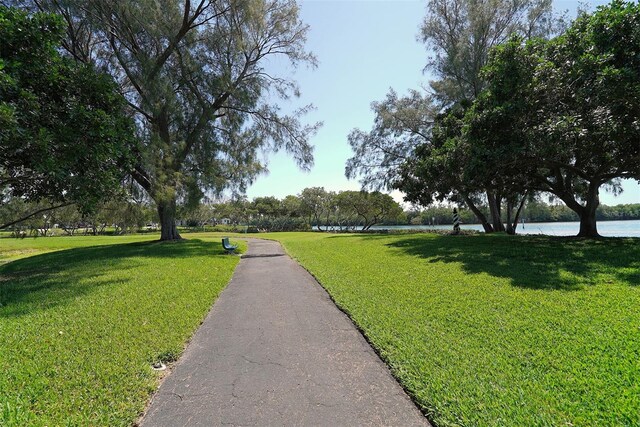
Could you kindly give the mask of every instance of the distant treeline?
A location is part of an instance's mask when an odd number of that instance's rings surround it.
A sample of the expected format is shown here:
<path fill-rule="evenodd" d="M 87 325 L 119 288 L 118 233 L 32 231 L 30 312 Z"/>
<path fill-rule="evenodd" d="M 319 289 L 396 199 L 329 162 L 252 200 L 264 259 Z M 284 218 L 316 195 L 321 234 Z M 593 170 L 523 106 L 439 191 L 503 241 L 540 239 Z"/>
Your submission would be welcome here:
<path fill-rule="evenodd" d="M 521 217 L 525 222 L 558 222 L 579 221 L 577 214 L 564 205 L 551 205 L 541 202 L 530 202 L 526 204 Z M 407 223 L 416 225 L 447 224 L 452 224 L 452 207 L 431 207 L 420 211 L 411 211 L 407 212 Z M 640 219 L 640 203 L 635 204 L 621 204 L 613 206 L 602 205 L 598 208 L 596 216 L 598 221 L 603 220 L 635 220 Z M 469 224 L 478 222 L 475 216 L 469 209 L 460 209 L 461 222 Z M 488 213 L 489 209 L 486 207 L 482 207 L 483 212 Z"/>
<path fill-rule="evenodd" d="M 274 197 L 257 197 L 250 201 L 246 198 L 198 204 L 192 207 L 182 206 L 178 208 L 179 226 L 203 231 L 214 226 L 220 231 L 306 231 L 314 229 L 322 231 L 350 231 L 370 229 L 373 225 L 386 226 L 413 224 L 418 225 L 452 225 L 452 206 L 432 207 L 420 210 L 403 211 L 402 207 L 388 195 L 376 192 L 370 193 L 355 191 L 331 192 L 318 187 L 304 189 L 299 195 L 289 195 L 282 199 Z M 63 234 L 120 234 L 145 231 L 158 231 L 157 207 L 149 200 L 114 200 L 101 206 L 91 215 L 82 215 L 74 205 L 49 210 L 45 201 L 39 204 L 27 203 L 15 197 L 7 203 L 0 205 L 0 224 L 9 223 L 17 218 L 28 217 L 23 221 L 18 221 L 11 229 L 16 236 Z M 552 205 L 539 201 L 529 201 L 524 208 L 520 218 L 526 222 L 552 222 L 579 221 L 577 215 L 564 205 Z M 600 206 L 597 212 L 597 220 L 627 220 L 640 219 L 640 203 L 611 206 Z M 475 214 L 463 206 L 457 206 L 463 223 L 471 224 L 478 223 Z M 38 211 L 47 211 L 40 215 L 27 215 Z M 480 206 L 483 211 L 488 212 L 488 207 Z"/>

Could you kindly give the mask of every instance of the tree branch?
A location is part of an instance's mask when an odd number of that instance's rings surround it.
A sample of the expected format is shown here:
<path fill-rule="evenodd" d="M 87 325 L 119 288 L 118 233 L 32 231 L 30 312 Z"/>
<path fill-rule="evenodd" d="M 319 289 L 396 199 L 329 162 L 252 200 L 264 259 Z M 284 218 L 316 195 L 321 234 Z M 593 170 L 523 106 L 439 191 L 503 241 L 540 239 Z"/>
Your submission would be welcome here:
<path fill-rule="evenodd" d="M 0 229 L 4 229 L 16 224 L 24 221 L 32 217 L 41 213 L 76 204 L 73 202 L 67 202 L 59 205 L 46 208 L 40 209 L 32 213 L 17 220 L 4 224 L 0 225 Z"/>

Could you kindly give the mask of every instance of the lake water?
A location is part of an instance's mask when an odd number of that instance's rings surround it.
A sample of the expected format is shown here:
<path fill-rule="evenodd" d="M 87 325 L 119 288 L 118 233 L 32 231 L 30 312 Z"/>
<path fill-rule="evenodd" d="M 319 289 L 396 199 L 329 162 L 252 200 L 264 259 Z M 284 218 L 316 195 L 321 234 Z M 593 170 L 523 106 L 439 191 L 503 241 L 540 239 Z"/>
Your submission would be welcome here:
<path fill-rule="evenodd" d="M 541 234 L 559 236 L 576 236 L 579 230 L 579 222 L 555 222 L 551 223 L 531 223 L 519 224 L 517 228 L 517 234 Z M 602 236 L 615 237 L 640 237 L 640 220 L 627 220 L 623 221 L 600 221 L 597 223 L 598 231 Z M 371 229 L 406 229 L 410 230 L 433 229 L 452 229 L 452 225 L 432 226 L 420 225 L 416 226 L 412 225 L 407 225 L 403 226 L 375 226 Z M 460 228 L 465 229 L 483 231 L 481 224 L 463 224 Z"/>

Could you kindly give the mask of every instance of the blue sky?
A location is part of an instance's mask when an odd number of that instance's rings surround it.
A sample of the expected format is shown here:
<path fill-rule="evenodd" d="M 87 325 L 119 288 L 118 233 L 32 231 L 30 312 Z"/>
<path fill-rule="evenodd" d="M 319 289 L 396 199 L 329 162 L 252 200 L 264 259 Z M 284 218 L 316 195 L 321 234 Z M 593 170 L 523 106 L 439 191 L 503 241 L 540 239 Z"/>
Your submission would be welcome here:
<path fill-rule="evenodd" d="M 373 114 L 370 108 L 371 102 L 382 100 L 391 87 L 401 94 L 410 89 L 426 85 L 431 78 L 422 71 L 429 55 L 422 43 L 417 40 L 420 24 L 425 14 L 426 1 L 371 1 L 306 0 L 301 2 L 301 16 L 303 21 L 310 25 L 307 48 L 317 56 L 320 65 L 315 69 L 299 68 L 293 75 L 301 88 L 302 96 L 294 101 L 281 104 L 285 111 L 311 103 L 317 108 L 305 118 L 309 122 L 323 121 L 324 125 L 313 139 L 315 164 L 309 173 L 300 171 L 286 153 L 268 154 L 269 174 L 261 176 L 246 192 L 250 199 L 259 196 L 275 196 L 279 198 L 300 193 L 304 188 L 317 186 L 334 191 L 359 189 L 358 181 L 346 179 L 344 175 L 345 162 L 352 154 L 346 137 L 353 128 L 370 129 L 373 123 Z M 634 181 L 626 181 L 622 195 L 614 197 L 603 192 L 600 197 L 603 204 L 640 203 L 640 185 Z M 556 0 L 553 7 L 558 11 L 574 11 L 579 2 L 568 0 Z M 593 6 L 605 1 L 590 1 Z M 400 195 L 393 195 L 400 200 Z"/>

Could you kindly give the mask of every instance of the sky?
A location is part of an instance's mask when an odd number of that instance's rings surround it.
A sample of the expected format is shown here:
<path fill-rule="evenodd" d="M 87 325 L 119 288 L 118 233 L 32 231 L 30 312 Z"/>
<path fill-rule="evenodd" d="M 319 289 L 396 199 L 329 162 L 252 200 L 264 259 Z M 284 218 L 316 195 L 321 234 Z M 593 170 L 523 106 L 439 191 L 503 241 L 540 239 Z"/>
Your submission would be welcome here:
<path fill-rule="evenodd" d="M 261 196 L 274 196 L 281 199 L 290 194 L 298 194 L 306 187 L 322 187 L 331 191 L 360 190 L 358 180 L 348 180 L 344 174 L 345 163 L 352 154 L 347 138 L 352 129 L 357 128 L 367 131 L 372 128 L 374 116 L 370 107 L 372 102 L 381 101 L 392 87 L 401 95 L 410 90 L 426 86 L 432 78 L 423 72 L 430 54 L 417 38 L 421 22 L 425 15 L 426 1 L 401 0 L 302 0 L 300 4 L 301 19 L 310 26 L 306 47 L 318 57 L 318 68 L 281 69 L 299 83 L 302 94 L 300 98 L 280 103 L 284 113 L 311 103 L 316 109 L 302 119 L 307 123 L 323 122 L 323 126 L 311 140 L 314 147 L 314 165 L 309 173 L 299 170 L 290 156 L 283 152 L 267 155 L 269 173 L 259 177 L 247 191 L 249 199 Z M 623 183 L 623 193 L 616 197 L 601 191 L 601 203 L 611 205 L 622 203 L 640 203 L 640 185 L 635 181 L 628 180 Z M 554 10 L 574 13 L 579 2 L 571 0 L 554 0 Z M 607 2 L 599 0 L 589 2 L 594 6 Z M 392 195 L 400 202 L 401 194 L 397 192 Z"/>

